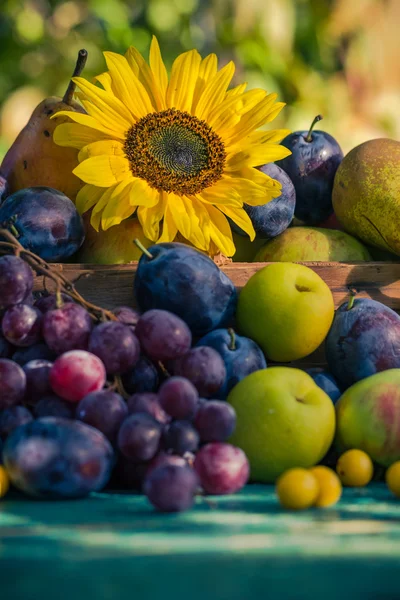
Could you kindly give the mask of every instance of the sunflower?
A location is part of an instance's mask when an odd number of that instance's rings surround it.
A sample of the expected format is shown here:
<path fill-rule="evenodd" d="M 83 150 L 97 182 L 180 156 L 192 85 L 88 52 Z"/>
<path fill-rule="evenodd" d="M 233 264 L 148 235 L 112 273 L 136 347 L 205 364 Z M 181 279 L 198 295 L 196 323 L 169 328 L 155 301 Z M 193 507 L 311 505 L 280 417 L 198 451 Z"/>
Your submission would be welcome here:
<path fill-rule="evenodd" d="M 274 119 L 285 105 L 275 100 L 277 96 L 256 88 L 247 92 L 245 83 L 228 90 L 234 73 L 234 64 L 230 62 L 218 71 L 217 56 L 213 53 L 202 59 L 196 50 L 185 52 L 174 61 L 169 80 L 157 40 L 153 36 L 148 64 L 134 47 L 130 47 L 124 56 L 110 52 L 104 53 L 108 71 L 96 77 L 96 85 L 78 76 L 74 80 L 80 90 L 77 94 L 87 114 L 65 111 L 60 113 L 73 121 L 57 126 L 53 139 L 57 144 L 79 149 L 79 165 L 72 172 L 85 183 L 75 201 L 80 214 L 92 209 L 91 224 L 98 231 L 100 227 L 105 230 L 136 214 L 146 237 L 155 242 L 168 242 L 180 235 L 200 250 L 209 251 L 215 245 L 225 256 L 233 256 L 235 249 L 228 217 L 254 240 L 255 234 L 251 221 L 243 208 L 243 202 L 253 206 L 265 204 L 282 193 L 280 183 L 258 170 L 256 166 L 284 158 L 291 152 L 278 144 L 289 132 L 285 130 L 259 131 L 260 127 Z"/>

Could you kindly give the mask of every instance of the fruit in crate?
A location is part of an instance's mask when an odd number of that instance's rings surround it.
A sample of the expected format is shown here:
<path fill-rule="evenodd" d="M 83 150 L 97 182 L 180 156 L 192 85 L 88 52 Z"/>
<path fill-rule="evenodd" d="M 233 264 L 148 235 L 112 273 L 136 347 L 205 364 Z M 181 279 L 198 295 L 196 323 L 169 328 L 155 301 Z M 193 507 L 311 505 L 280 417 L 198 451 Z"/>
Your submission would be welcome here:
<path fill-rule="evenodd" d="M 124 220 L 120 224 L 110 228 L 105 231 L 101 230 L 97 232 L 90 224 L 90 219 L 84 214 L 85 232 L 86 230 L 85 240 L 79 252 L 75 257 L 76 262 L 92 264 L 125 264 L 137 260 L 141 257 L 142 252 L 134 242 L 136 238 L 147 248 L 154 243 L 144 236 L 142 228 L 138 220 L 135 218 Z"/>
<path fill-rule="evenodd" d="M 296 200 L 296 193 L 292 182 L 286 172 L 276 164 L 270 163 L 260 167 L 261 171 L 272 178 L 280 182 L 282 186 L 282 192 L 280 196 L 263 205 L 257 206 L 251 206 L 244 203 L 244 208 L 252 221 L 257 238 L 268 240 L 274 238 L 283 232 L 288 227 L 292 220 L 294 215 Z M 247 234 L 231 221 L 232 229 L 240 235 L 248 237 Z"/>
<path fill-rule="evenodd" d="M 83 222 L 72 201 L 62 193 L 55 189 L 44 187 L 31 187 L 17 192 L 8 197 L 0 206 L 0 225 L 18 236 L 18 241 L 26 248 L 48 261 L 55 262 L 65 260 L 77 251 L 83 243 L 85 235 Z"/>
<path fill-rule="evenodd" d="M 254 258 L 254 262 L 284 261 L 366 261 L 370 260 L 370 254 L 364 245 L 353 237 L 342 231 L 311 227 L 298 226 L 289 228 L 276 238 L 268 242 L 260 248 Z"/>
<path fill-rule="evenodd" d="M 233 317 L 237 301 L 237 292 L 233 283 L 217 266 L 211 259 L 195 249 L 180 243 L 160 243 L 149 248 L 140 258 L 134 282 L 134 291 L 139 306 L 142 311 L 152 309 L 163 309 L 177 314 L 188 324 L 194 334 L 200 336 L 218 327 L 222 327 L 230 323 Z"/>
<path fill-rule="evenodd" d="M 316 273 L 306 266 L 290 263 L 275 263 L 266 266 L 251 277 L 240 292 L 236 316 L 238 331 L 258 343 L 268 359 L 279 362 L 287 362 L 304 357 L 316 350 L 326 337 L 334 317 L 334 306 L 332 294 L 328 286 Z"/>
<path fill-rule="evenodd" d="M 330 371 L 345 389 L 354 383 L 375 373 L 389 369 L 400 368 L 400 317 L 396 312 L 379 302 L 369 299 L 352 299 L 344 303 L 337 309 L 332 326 L 326 339 L 325 348 L 326 356 Z"/>
<path fill-rule="evenodd" d="M 78 151 L 75 147 L 65 148 L 54 143 L 53 138 L 54 131 L 57 126 L 63 124 L 63 128 L 69 128 L 69 119 L 64 116 L 51 117 L 60 110 L 85 113 L 83 107 L 72 99 L 76 86 L 71 81 L 63 98 L 55 97 L 46 98 L 34 110 L 27 124 L 17 137 L 4 158 L 0 168 L 0 175 L 6 179 L 8 186 L 7 192 L 11 194 L 22 189 L 35 186 L 48 186 L 58 190 L 73 201 L 83 184 L 72 172 L 78 164 Z M 78 76 L 83 70 L 87 56 L 86 50 L 80 50 L 73 77 Z M 87 143 L 94 141 L 89 137 Z"/>
<path fill-rule="evenodd" d="M 398 424 L 400 417 L 400 369 L 396 368 L 373 375 L 351 386 L 343 395 L 336 406 L 337 416 L 337 424 L 336 443 L 339 450 L 360 449 L 367 453 L 374 462 L 384 466 L 388 466 L 400 459 L 400 442 L 398 430 Z"/>
<path fill-rule="evenodd" d="M 287 367 L 270 367 L 267 369 L 256 372 L 243 379 L 229 394 L 228 401 L 236 411 L 237 419 L 236 429 L 229 441 L 241 448 L 246 454 L 250 462 L 251 480 L 271 483 L 286 470 L 293 467 L 311 467 L 322 459 L 331 445 L 335 430 L 335 412 L 332 401 L 326 393 L 320 389 L 309 375 L 301 370 Z"/>
<path fill-rule="evenodd" d="M 328 370 L 316 367 L 305 370 L 312 377 L 314 381 L 331 399 L 334 404 L 338 401 L 342 393 L 339 385 L 332 374 Z"/>
<path fill-rule="evenodd" d="M 314 120 L 309 131 L 298 131 L 288 135 L 281 143 L 291 150 L 292 154 L 276 163 L 288 174 L 293 183 L 296 193 L 295 217 L 305 224 L 316 225 L 324 221 L 333 213 L 332 200 L 332 191 L 335 174 L 343 158 L 342 150 L 336 140 L 326 132 L 313 129 L 314 125 L 322 118 L 319 114 Z"/>
<path fill-rule="evenodd" d="M 333 205 L 338 219 L 348 231 L 368 243 L 395 254 L 400 254 L 400 234 L 398 226 L 400 215 L 400 177 L 399 173 L 400 151 L 400 142 L 389 139 L 383 138 L 367 141 L 352 149 L 345 157 L 336 174 L 333 191 Z"/>

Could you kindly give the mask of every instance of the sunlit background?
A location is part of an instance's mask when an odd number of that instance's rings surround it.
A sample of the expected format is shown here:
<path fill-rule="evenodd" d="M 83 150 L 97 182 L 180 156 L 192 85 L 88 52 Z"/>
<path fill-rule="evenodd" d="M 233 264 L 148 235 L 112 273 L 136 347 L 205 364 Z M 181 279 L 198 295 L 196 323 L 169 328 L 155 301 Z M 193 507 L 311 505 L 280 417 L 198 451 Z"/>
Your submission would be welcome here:
<path fill-rule="evenodd" d="M 196 47 L 202 55 L 216 51 L 222 65 L 232 58 L 236 65 L 235 83 L 247 81 L 250 87 L 261 87 L 277 93 L 289 106 L 281 113 L 278 125 L 293 129 L 306 129 L 314 116 L 320 112 L 325 116 L 321 127 L 336 137 L 345 152 L 360 142 L 377 137 L 400 138 L 400 77 L 399 42 L 400 0 L 70 0 L 0 0 L 0 159 L 25 124 L 36 104 L 48 95 L 63 95 L 79 49 L 83 47 L 90 52 L 85 74 L 89 78 L 104 70 L 103 49 L 124 52 L 129 45 L 134 45 L 147 56 L 151 35 L 157 34 L 168 68 L 178 53 Z"/>

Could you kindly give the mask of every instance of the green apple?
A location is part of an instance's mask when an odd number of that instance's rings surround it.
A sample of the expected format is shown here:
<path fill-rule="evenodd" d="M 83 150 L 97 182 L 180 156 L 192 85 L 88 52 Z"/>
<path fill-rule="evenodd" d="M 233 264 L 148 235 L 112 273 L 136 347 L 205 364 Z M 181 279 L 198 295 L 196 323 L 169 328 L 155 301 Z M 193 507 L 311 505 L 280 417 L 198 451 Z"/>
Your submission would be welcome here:
<path fill-rule="evenodd" d="M 328 395 L 316 385 L 310 375 L 298 369 L 287 367 L 272 367 L 250 374 L 233 388 L 227 399 L 236 411 L 237 421 L 236 429 L 229 442 L 241 448 L 247 455 L 250 465 L 252 481 L 272 483 L 286 470 L 293 467 L 310 467 L 316 464 L 324 457 L 331 445 L 335 431 L 335 412 L 333 404 Z"/>
<path fill-rule="evenodd" d="M 126 264 L 140 259 L 142 252 L 133 241 L 137 237 L 146 248 L 154 243 L 145 237 L 141 226 L 137 218 L 132 218 L 123 221 L 119 224 L 105 231 L 101 230 L 97 233 L 86 218 L 85 225 L 86 234 L 85 241 L 75 259 L 82 263 L 87 263 L 108 265 L 117 264 Z"/>
<path fill-rule="evenodd" d="M 256 341 L 261 347 L 268 358 L 276 362 L 287 362 L 305 357 L 318 348 L 328 333 L 334 317 L 334 304 L 332 294 L 327 284 L 311 269 L 303 265 L 291 263 L 275 263 L 266 266 L 254 274 L 248 281 L 240 292 L 236 316 L 238 328 L 242 334 Z"/>

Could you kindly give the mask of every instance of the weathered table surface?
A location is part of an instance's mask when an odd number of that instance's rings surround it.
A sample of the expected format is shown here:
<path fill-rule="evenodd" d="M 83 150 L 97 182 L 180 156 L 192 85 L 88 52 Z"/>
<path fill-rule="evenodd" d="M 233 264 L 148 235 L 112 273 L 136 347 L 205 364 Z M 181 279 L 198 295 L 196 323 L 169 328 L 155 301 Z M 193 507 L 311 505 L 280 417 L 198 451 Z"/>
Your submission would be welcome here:
<path fill-rule="evenodd" d="M 365 489 L 346 489 L 340 502 L 334 507 L 297 513 L 280 510 L 272 486 L 249 486 L 236 496 L 200 498 L 194 509 L 183 514 L 165 515 L 155 512 L 143 496 L 114 493 L 101 493 L 84 500 L 64 502 L 31 501 L 19 496 L 12 496 L 0 501 L 0 598 L 6 600 L 65 600 L 85 598 L 100 600 L 138 599 L 149 600 L 240 600 L 255 599 L 306 600 L 310 599 L 393 600 L 400 598 L 400 501 L 393 497 L 383 484 L 374 484 Z"/>

